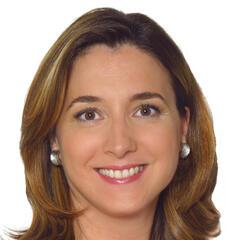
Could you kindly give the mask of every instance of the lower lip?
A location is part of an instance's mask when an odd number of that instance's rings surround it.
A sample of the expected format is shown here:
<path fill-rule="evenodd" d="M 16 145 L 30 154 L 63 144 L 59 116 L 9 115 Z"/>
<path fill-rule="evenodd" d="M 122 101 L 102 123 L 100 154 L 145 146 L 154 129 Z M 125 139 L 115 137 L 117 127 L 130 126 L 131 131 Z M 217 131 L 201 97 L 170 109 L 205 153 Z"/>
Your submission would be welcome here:
<path fill-rule="evenodd" d="M 142 171 L 138 173 L 133 175 L 134 176 L 128 176 L 130 177 L 120 179 L 112 178 L 108 176 L 105 176 L 101 174 L 98 172 L 97 172 L 100 177 L 105 181 L 111 184 L 127 184 L 138 180 L 142 175 L 145 170 L 146 166 L 145 165 Z"/>

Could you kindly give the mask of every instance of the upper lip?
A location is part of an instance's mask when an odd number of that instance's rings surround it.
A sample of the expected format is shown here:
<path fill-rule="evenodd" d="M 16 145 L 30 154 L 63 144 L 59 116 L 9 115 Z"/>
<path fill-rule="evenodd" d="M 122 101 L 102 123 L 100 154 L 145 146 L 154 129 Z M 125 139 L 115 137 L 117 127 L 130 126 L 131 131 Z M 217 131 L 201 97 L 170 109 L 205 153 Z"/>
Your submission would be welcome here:
<path fill-rule="evenodd" d="M 128 169 L 142 165 L 142 166 L 147 164 L 143 164 L 139 163 L 137 164 L 128 164 L 120 166 L 116 165 L 109 165 L 95 168 L 98 169 L 106 169 L 119 170 Z"/>

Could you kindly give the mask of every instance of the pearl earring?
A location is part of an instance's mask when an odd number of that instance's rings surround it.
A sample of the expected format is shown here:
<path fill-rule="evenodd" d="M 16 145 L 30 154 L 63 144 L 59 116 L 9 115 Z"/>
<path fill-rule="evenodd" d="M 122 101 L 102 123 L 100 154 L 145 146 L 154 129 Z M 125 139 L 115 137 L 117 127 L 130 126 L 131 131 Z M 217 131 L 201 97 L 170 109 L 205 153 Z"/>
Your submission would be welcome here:
<path fill-rule="evenodd" d="M 188 157 L 188 156 L 190 152 L 190 147 L 187 143 L 183 143 L 181 152 L 180 156 L 181 154 L 181 158 L 183 158 L 183 159 L 187 157 Z"/>
<path fill-rule="evenodd" d="M 50 155 L 50 161 L 51 161 L 53 165 L 58 166 L 60 165 L 59 152 L 60 151 L 52 151 Z"/>

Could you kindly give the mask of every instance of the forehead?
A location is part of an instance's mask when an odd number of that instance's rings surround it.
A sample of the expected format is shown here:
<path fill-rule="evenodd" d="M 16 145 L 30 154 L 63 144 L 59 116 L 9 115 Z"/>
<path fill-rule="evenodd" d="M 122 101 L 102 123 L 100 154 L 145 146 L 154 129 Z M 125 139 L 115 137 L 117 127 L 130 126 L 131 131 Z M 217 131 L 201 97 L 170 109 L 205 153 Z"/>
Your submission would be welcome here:
<path fill-rule="evenodd" d="M 73 98 L 81 94 L 91 94 L 112 97 L 120 96 L 123 98 L 132 95 L 137 92 L 144 91 L 159 91 L 163 92 L 170 97 L 174 97 L 173 91 L 170 83 L 171 79 L 168 71 L 159 61 L 149 54 L 133 45 L 127 44 L 122 45 L 116 48 L 111 48 L 103 44 L 97 44 L 88 49 L 88 50 L 84 55 L 80 55 L 74 62 L 70 74 L 67 98 Z"/>

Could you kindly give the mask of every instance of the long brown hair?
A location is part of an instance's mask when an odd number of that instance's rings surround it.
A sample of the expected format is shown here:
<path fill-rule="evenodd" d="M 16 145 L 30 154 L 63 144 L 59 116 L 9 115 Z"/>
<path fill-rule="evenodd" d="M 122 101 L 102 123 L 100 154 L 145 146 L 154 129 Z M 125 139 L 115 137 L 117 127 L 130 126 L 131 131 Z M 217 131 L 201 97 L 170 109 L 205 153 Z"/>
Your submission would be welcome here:
<path fill-rule="evenodd" d="M 62 168 L 53 166 L 49 160 L 50 150 L 50 141 L 55 132 L 55 128 L 62 111 L 68 85 L 68 78 L 74 59 L 84 53 L 87 49 L 95 44 L 101 43 L 113 48 L 125 43 L 132 44 L 155 58 L 163 64 L 171 75 L 171 83 L 176 96 L 176 105 L 180 115 L 185 115 L 184 107 L 189 106 L 191 116 L 187 140 L 191 148 L 191 153 L 185 161 L 180 160 L 176 173 L 170 184 L 161 192 L 155 213 L 150 240 L 204 240 L 210 237 L 219 235 L 219 220 L 220 216 L 211 199 L 216 182 L 217 174 L 217 167 L 216 146 L 211 114 L 205 99 L 183 55 L 177 46 L 161 26 L 144 14 L 136 13 L 126 14 L 113 8 L 99 8 L 90 11 L 81 16 L 66 29 L 50 49 L 44 58 L 34 78 L 28 93 L 23 112 L 21 134 L 20 149 L 25 168 L 26 184 L 26 193 L 33 210 L 32 224 L 28 230 L 12 235 L 16 239 L 27 240 L 60 239 L 75 239 L 73 229 L 73 219 L 77 214 L 72 208 L 69 193 L 69 187 Z"/>

